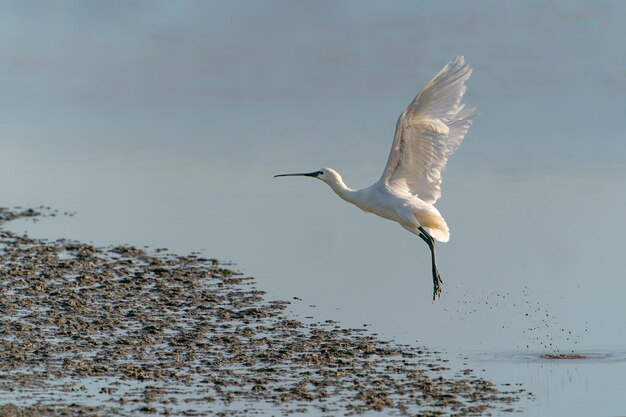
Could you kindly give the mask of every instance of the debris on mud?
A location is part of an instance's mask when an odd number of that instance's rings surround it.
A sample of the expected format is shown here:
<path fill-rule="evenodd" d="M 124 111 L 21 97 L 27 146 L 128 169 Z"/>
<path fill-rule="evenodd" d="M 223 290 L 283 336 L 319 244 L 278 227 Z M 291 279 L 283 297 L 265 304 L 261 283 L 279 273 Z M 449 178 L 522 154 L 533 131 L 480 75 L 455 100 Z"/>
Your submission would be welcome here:
<path fill-rule="evenodd" d="M 515 402 L 522 391 L 504 392 L 468 370 L 454 374 L 437 355 L 422 347 L 410 347 L 383 341 L 361 329 L 343 328 L 332 322 L 306 324 L 286 315 L 287 301 L 265 301 L 263 292 L 252 288 L 253 279 L 239 275 L 216 260 L 193 255 L 177 256 L 158 250 L 150 252 L 130 246 L 99 247 L 75 241 L 37 239 L 0 229 L 0 404 L 0 416 L 75 415 L 215 415 L 288 414 L 315 411 L 317 415 L 351 415 L 375 410 L 395 415 L 456 416 L 479 415 L 495 407 L 502 409 Z M 38 211 L 0 209 L 0 222 L 41 215 Z"/>
<path fill-rule="evenodd" d="M 576 360 L 587 359 L 587 355 L 576 353 L 546 353 L 548 354 L 544 354 L 540 355 L 540 358 L 544 359 L 557 360 Z"/>

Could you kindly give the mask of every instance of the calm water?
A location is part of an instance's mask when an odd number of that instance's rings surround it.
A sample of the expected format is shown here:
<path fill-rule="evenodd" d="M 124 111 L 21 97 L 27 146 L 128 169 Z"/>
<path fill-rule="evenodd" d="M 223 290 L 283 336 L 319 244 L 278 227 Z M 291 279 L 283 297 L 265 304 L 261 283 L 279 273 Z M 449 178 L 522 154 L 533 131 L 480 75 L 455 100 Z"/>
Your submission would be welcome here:
<path fill-rule="evenodd" d="M 44 204 L 79 214 L 13 227 L 51 238 L 66 237 L 105 244 L 121 242 L 170 248 L 181 253 L 202 249 L 207 255 L 237 262 L 242 272 L 255 276 L 269 297 L 303 299 L 293 306 L 294 315 L 338 319 L 346 326 L 369 326 L 385 337 L 446 350 L 455 364 L 466 363 L 497 382 L 522 383 L 537 398 L 522 405 L 524 416 L 616 416 L 626 414 L 626 402 L 620 398 L 626 386 L 625 270 L 626 146 L 624 125 L 626 82 L 626 2 L 603 2 L 447 3 L 398 2 L 391 4 L 356 2 L 285 2 L 141 2 L 4 4 L 0 9 L 0 136 L 2 143 L 0 192 L 3 206 Z M 379 177 L 387 157 L 397 115 L 425 82 L 452 57 L 462 52 L 475 70 L 465 99 L 482 113 L 446 171 L 443 197 L 437 205 L 451 226 L 452 240 L 438 249 L 445 295 L 433 304 L 428 249 L 421 241 L 392 223 L 365 214 L 339 200 L 324 184 L 303 178 L 272 180 L 272 174 L 331 166 L 339 170 L 350 187 L 365 187 Z M 540 352 L 593 352 L 593 361 L 537 361 Z"/>

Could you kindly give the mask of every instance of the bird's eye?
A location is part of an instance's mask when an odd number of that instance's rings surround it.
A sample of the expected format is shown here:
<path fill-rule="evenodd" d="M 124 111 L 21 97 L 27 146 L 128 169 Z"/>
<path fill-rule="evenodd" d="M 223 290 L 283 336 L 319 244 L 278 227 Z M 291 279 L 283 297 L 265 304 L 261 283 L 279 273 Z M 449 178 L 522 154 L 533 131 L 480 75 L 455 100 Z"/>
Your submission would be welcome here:
<path fill-rule="evenodd" d="M 319 175 L 324 175 L 324 172 L 323 171 L 319 171 Z"/>

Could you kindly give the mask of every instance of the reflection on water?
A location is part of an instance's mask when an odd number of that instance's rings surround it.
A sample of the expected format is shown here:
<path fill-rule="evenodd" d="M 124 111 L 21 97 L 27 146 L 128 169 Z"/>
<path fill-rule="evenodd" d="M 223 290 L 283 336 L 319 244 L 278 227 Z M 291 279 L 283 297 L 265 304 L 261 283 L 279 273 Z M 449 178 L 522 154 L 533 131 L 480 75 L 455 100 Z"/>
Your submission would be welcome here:
<path fill-rule="evenodd" d="M 460 355 L 455 359 L 486 370 L 485 374 L 501 379 L 509 377 L 509 382 L 519 383 L 528 388 L 532 395 L 531 400 L 525 404 L 523 415 L 534 416 L 546 416 L 623 415 L 626 404 L 622 401 L 623 389 L 626 384 L 626 351 L 617 349 L 598 351 L 578 351 L 586 358 L 578 360 L 558 360 L 541 358 L 546 352 L 485 352 Z"/>
<path fill-rule="evenodd" d="M 574 354 L 558 354 L 542 352 L 493 352 L 472 354 L 468 355 L 472 360 L 484 362 L 507 362 L 520 364 L 523 363 L 542 363 L 540 364 L 551 363 L 562 364 L 567 367 L 567 362 L 572 361 L 579 363 L 613 363 L 626 362 L 626 351 L 607 351 L 603 352 L 593 351 L 582 351 L 578 351 Z"/>
<path fill-rule="evenodd" d="M 386 337 L 448 350 L 452 356 L 468 351 L 605 352 L 609 346 L 626 346 L 623 300 L 626 264 L 623 251 L 626 163 L 623 118 L 626 81 L 624 2 L 606 1 L 600 5 L 579 1 L 504 3 L 492 1 L 479 5 L 357 2 L 303 4 L 191 2 L 173 8 L 168 2 L 124 5 L 106 11 L 86 5 L 45 10 L 16 2 L 0 15 L 5 64 L 0 76 L 0 132 L 3 144 L 0 190 L 4 206 L 43 204 L 78 214 L 29 226 L 35 236 L 66 237 L 102 244 L 123 242 L 167 248 L 183 253 L 199 250 L 212 257 L 236 261 L 244 273 L 255 276 L 270 298 L 301 297 L 293 314 L 340 320 L 346 326 L 370 325 Z M 476 69 L 468 84 L 467 100 L 482 113 L 450 162 L 438 207 L 451 227 L 451 242 L 439 246 L 439 260 L 444 283 L 444 298 L 431 303 L 428 252 L 423 242 L 391 223 L 363 214 L 337 200 L 325 187 L 312 181 L 275 182 L 272 174 L 330 166 L 338 169 L 350 187 L 367 186 L 378 178 L 387 156 L 397 115 L 429 77 L 458 52 Z M 517 378 L 537 395 L 523 414 L 530 416 L 625 415 L 617 389 L 625 386 L 623 362 L 583 361 L 480 361 L 486 376 L 504 382 Z"/>

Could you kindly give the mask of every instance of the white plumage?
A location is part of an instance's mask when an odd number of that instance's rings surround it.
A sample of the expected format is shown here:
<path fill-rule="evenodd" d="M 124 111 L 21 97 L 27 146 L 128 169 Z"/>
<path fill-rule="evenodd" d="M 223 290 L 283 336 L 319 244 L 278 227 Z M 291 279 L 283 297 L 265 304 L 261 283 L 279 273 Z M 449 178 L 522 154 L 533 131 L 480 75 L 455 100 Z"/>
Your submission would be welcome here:
<path fill-rule="evenodd" d="M 450 236 L 447 224 L 434 205 L 441 195 L 442 178 L 448 159 L 460 145 L 476 114 L 473 108 L 468 109 L 460 102 L 466 90 L 465 82 L 471 77 L 472 70 L 462 56 L 458 56 L 444 67 L 422 90 L 399 116 L 392 146 L 386 166 L 379 181 L 361 190 L 353 190 L 346 186 L 338 172 L 328 167 L 311 173 L 283 174 L 277 176 L 291 176 L 300 175 L 314 177 L 326 182 L 340 197 L 365 211 L 399 223 L 403 227 L 421 237 L 431 249 L 434 290 L 433 299 L 440 295 L 442 282 L 436 264 L 434 239 L 443 242 L 448 241 Z"/>
<path fill-rule="evenodd" d="M 471 75 L 472 71 L 468 64 L 464 64 L 464 58 L 459 56 L 443 68 L 422 90 L 399 116 L 390 155 L 381 180 L 393 187 L 396 183 L 402 186 L 407 185 L 410 192 L 428 204 L 434 204 L 441 195 L 442 176 L 449 157 L 460 145 L 475 116 L 475 109 L 464 109 L 460 102 L 466 90 L 465 82 Z"/>

